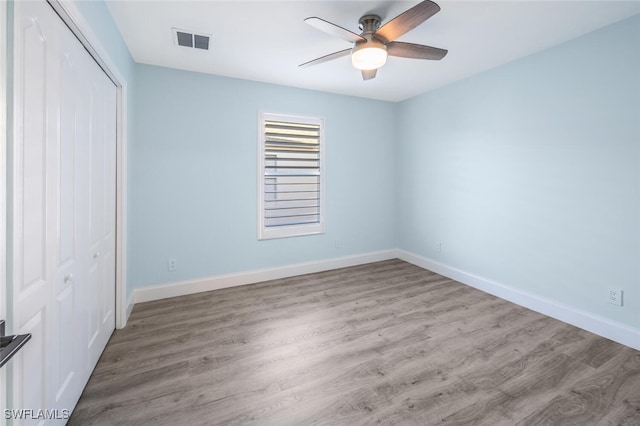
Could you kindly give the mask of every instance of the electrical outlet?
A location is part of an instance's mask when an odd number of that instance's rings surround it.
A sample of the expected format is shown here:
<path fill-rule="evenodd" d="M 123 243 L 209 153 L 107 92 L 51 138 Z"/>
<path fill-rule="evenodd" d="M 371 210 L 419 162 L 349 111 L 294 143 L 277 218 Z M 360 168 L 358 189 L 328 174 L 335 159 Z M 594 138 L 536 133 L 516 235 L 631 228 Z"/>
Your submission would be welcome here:
<path fill-rule="evenodd" d="M 436 253 L 440 253 L 442 250 L 442 244 L 441 242 L 437 242 L 435 246 L 435 251 Z"/>
<path fill-rule="evenodd" d="M 341 248 L 341 240 L 335 240 L 334 244 L 335 248 Z"/>
<path fill-rule="evenodd" d="M 610 288 L 608 289 L 607 298 L 608 302 L 615 305 L 620 306 L 624 305 L 623 304 L 623 290 L 618 288 Z"/>
<path fill-rule="evenodd" d="M 167 267 L 168 271 L 175 271 L 177 267 L 175 258 L 169 258 L 168 260 Z"/>

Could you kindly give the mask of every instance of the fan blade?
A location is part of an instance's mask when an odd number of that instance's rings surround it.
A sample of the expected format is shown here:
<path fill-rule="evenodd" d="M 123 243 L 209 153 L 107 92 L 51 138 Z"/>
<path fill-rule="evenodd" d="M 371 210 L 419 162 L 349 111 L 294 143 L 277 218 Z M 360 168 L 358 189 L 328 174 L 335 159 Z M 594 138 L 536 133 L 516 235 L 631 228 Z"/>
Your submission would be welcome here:
<path fill-rule="evenodd" d="M 303 20 L 308 24 L 330 35 L 340 38 L 349 42 L 365 41 L 365 38 L 346 29 L 327 21 L 317 17 L 310 17 Z"/>
<path fill-rule="evenodd" d="M 391 42 L 387 44 L 387 52 L 389 56 L 420 59 L 439 60 L 443 58 L 448 52 L 448 50 L 429 46 L 402 42 Z"/>
<path fill-rule="evenodd" d="M 416 27 L 439 11 L 440 11 L 440 7 L 435 3 L 428 0 L 425 0 L 404 12 L 385 24 L 375 32 L 375 36 L 382 39 L 386 42 L 391 42 Z"/>
<path fill-rule="evenodd" d="M 305 67 L 315 65 L 345 56 L 349 55 L 352 49 L 351 48 L 332 53 L 315 59 L 299 65 L 299 67 Z"/>
<path fill-rule="evenodd" d="M 370 80 L 376 77 L 377 69 L 372 69 L 374 70 L 361 70 L 362 74 L 363 80 Z"/>

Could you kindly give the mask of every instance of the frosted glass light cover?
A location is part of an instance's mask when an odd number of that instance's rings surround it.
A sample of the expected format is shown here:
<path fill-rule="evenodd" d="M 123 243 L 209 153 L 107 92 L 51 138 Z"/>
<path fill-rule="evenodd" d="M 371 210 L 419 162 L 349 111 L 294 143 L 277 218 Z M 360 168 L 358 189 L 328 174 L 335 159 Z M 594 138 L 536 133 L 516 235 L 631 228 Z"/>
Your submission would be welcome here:
<path fill-rule="evenodd" d="M 358 69 L 363 70 L 369 70 L 378 69 L 386 63 L 387 55 L 386 49 L 376 46 L 366 47 L 354 50 L 351 56 L 353 66 Z"/>

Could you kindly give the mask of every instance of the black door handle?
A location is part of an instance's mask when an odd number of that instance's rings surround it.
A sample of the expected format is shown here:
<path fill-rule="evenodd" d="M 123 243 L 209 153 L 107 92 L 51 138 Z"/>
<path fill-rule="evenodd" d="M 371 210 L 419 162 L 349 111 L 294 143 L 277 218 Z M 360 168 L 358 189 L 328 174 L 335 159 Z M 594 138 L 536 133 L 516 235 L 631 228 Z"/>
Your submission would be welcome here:
<path fill-rule="evenodd" d="M 31 338 L 31 334 L 5 336 L 5 321 L 0 319 L 0 368 L 6 364 L 26 343 Z"/>

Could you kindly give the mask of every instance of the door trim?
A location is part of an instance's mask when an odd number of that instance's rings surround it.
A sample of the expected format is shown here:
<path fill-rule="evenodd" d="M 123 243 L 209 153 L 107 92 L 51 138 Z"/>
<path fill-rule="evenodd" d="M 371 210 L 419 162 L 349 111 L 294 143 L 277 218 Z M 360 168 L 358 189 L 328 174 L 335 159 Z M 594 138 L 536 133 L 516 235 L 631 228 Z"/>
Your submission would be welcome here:
<path fill-rule="evenodd" d="M 126 265 L 127 191 L 127 121 L 128 83 L 80 11 L 75 1 L 71 0 L 46 0 L 80 41 L 85 48 L 116 86 L 116 117 L 117 121 L 116 134 L 116 281 L 115 320 L 116 328 L 120 329 L 125 327 L 129 315 L 127 296 Z"/>
<path fill-rule="evenodd" d="M 7 242 L 6 238 L 7 218 L 7 193 L 6 189 L 7 179 L 7 104 L 7 45 L 8 41 L 7 14 L 7 1 L 0 1 L 0 41 L 0 163 L 1 165 L 0 170 L 5 171 L 0 173 L 0 286 L 0 319 L 7 319 L 8 308 L 7 304 L 8 296 L 6 281 L 7 273 L 6 266 Z M 0 413 L 4 413 L 4 410 L 7 406 L 7 390 L 5 384 L 0 387 Z M 6 384 L 6 368 L 0 368 L 0 383 Z M 6 425 L 6 421 L 3 414 L 0 422 L 0 426 Z"/>

